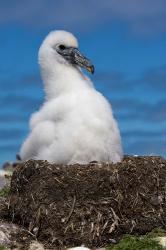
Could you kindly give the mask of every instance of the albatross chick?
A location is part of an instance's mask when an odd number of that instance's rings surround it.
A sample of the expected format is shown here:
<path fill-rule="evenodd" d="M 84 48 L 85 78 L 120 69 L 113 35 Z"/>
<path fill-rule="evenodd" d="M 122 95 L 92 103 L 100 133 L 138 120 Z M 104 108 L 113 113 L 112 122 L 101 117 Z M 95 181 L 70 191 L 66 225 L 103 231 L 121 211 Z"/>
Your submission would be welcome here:
<path fill-rule="evenodd" d="M 47 160 L 50 162 L 60 164 L 72 164 L 76 163 L 85 164 L 91 161 L 107 162 L 111 162 L 115 163 L 121 161 L 123 156 L 119 130 L 116 122 L 113 116 L 110 104 L 104 97 L 104 96 L 95 89 L 91 80 L 82 72 L 81 68 L 86 68 L 89 72 L 94 73 L 94 67 L 90 60 L 88 59 L 79 51 L 77 39 L 69 32 L 59 30 L 49 33 L 43 42 L 39 50 L 39 61 L 46 97 L 43 105 L 38 112 L 33 113 L 30 120 L 31 132 L 22 145 L 20 152 L 20 156 L 22 160 L 35 159 Z"/>

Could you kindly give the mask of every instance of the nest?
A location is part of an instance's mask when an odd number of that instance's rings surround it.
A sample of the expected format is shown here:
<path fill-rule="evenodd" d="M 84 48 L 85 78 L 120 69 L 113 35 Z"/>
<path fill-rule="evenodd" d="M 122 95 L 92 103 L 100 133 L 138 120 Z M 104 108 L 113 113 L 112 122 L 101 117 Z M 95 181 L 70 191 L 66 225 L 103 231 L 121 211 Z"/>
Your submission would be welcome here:
<path fill-rule="evenodd" d="M 67 246 L 77 246 L 83 244 L 90 247 L 100 247 L 108 245 L 115 240 L 119 239 L 123 234 L 130 233 L 144 234 L 157 227 L 165 227 L 166 223 L 166 160 L 159 157 L 131 157 L 127 156 L 121 163 L 115 164 L 101 164 L 94 162 L 87 165 L 80 165 L 76 164 L 71 166 L 50 164 L 46 161 L 37 161 L 31 160 L 18 165 L 12 177 L 10 194 L 9 215 L 13 222 L 22 225 L 37 238 L 41 241 L 49 245 L 58 247 Z"/>

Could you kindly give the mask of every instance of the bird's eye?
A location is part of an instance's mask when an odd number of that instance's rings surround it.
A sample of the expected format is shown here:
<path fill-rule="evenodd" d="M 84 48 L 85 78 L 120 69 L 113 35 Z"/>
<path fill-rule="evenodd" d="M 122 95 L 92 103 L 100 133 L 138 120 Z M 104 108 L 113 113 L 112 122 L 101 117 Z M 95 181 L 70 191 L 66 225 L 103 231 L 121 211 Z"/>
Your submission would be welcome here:
<path fill-rule="evenodd" d="M 60 46 L 59 44 L 59 49 L 62 50 L 64 50 L 66 47 L 65 46 L 61 44 Z"/>

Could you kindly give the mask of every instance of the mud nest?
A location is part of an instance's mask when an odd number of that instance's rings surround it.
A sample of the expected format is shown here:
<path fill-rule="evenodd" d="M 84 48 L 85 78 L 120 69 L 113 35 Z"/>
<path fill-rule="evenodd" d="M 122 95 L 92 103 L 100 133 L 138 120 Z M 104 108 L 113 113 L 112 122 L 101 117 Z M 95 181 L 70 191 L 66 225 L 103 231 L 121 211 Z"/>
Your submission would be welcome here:
<path fill-rule="evenodd" d="M 121 163 L 115 164 L 101 164 L 94 162 L 87 165 L 74 165 L 68 166 L 51 164 L 46 161 L 37 161 L 31 160 L 20 164 L 13 173 L 11 184 L 11 190 L 9 200 L 9 216 L 13 222 L 24 226 L 36 237 L 40 240 L 52 246 L 75 246 L 83 244 L 90 247 L 106 246 L 126 233 L 133 233 L 144 234 L 157 227 L 161 227 L 166 228 L 166 160 L 159 157 L 131 157 L 127 156 Z"/>

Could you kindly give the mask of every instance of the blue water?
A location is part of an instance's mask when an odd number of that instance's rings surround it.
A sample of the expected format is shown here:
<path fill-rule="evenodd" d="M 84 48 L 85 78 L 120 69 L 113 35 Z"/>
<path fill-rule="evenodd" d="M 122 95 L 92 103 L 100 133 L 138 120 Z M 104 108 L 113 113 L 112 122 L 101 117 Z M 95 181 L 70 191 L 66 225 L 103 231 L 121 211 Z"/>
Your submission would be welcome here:
<path fill-rule="evenodd" d="M 75 32 L 79 39 L 81 51 L 95 63 L 95 74 L 91 77 L 97 89 L 105 95 L 112 105 L 114 113 L 119 125 L 125 154 L 150 155 L 160 155 L 166 157 L 166 60 L 166 51 L 165 47 L 166 41 L 166 36 L 146 39 L 132 36 L 126 33 L 125 29 L 114 24 L 108 31 L 108 27 L 101 27 L 88 33 L 80 32 Z M 38 49 L 44 37 L 51 30 L 38 29 L 34 32 L 32 28 L 30 29 L 19 26 L 10 25 L 1 27 L 0 38 L 0 133 L 0 165 L 6 161 L 14 161 L 17 154 L 23 141 L 29 132 L 28 123 L 31 113 L 39 109 L 44 97 L 42 81 L 41 81 L 37 63 L 37 57 Z"/>
<path fill-rule="evenodd" d="M 115 117 L 117 118 L 121 132 L 124 150 L 125 154 L 158 155 L 166 156 L 166 86 L 165 82 L 166 76 L 166 68 L 160 68 L 157 72 L 153 71 L 143 77 L 145 78 L 135 79 L 129 78 L 116 72 L 98 72 L 91 78 L 95 83 L 96 88 L 104 94 L 108 98 L 112 105 Z M 36 73 L 20 79 L 13 79 L 12 83 L 6 80 L 0 82 L 1 91 L 0 96 L 0 162 L 1 164 L 6 161 L 15 161 L 15 156 L 19 151 L 21 144 L 29 132 L 28 123 L 30 114 L 39 108 L 43 101 L 44 96 L 42 83 L 38 71 Z M 157 81 L 159 76 L 159 74 L 161 79 L 159 84 Z M 157 75 L 155 80 L 156 73 Z"/>

